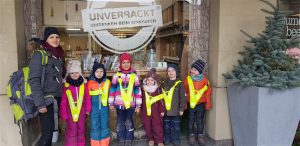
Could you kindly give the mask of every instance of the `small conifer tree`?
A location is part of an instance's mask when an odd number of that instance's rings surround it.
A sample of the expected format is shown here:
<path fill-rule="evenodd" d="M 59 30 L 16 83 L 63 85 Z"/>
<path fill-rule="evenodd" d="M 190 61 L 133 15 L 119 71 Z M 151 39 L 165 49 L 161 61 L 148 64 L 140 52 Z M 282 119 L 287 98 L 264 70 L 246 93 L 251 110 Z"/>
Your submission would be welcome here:
<path fill-rule="evenodd" d="M 276 7 L 267 1 L 261 0 L 263 2 L 272 7 L 273 11 L 271 11 L 264 9 L 260 10 L 271 15 L 266 17 L 266 25 L 265 30 L 256 37 L 251 36 L 242 30 L 242 32 L 250 38 L 249 43 L 254 44 L 250 46 L 252 47 L 244 46 L 246 50 L 239 53 L 243 56 L 243 60 L 239 60 L 237 66 L 235 66 L 231 73 L 224 74 L 225 79 L 234 79 L 242 85 L 263 87 L 279 89 L 285 89 L 300 86 L 300 65 L 298 64 L 298 60 L 286 54 L 286 49 L 298 46 L 300 42 L 299 38 L 286 39 L 285 32 L 286 26 L 284 22 L 285 18 L 291 13 L 284 11 L 280 11 L 277 3 Z"/>

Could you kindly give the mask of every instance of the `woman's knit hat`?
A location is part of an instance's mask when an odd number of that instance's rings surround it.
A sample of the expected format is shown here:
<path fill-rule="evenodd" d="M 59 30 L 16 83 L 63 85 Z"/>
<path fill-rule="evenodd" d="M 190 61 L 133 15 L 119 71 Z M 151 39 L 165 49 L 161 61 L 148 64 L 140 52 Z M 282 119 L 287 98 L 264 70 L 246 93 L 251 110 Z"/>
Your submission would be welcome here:
<path fill-rule="evenodd" d="M 50 35 L 55 34 L 60 35 L 57 29 L 58 28 L 52 27 L 46 27 L 44 30 L 44 41 L 46 41 Z"/>
<path fill-rule="evenodd" d="M 205 62 L 199 59 L 198 60 L 194 62 L 191 66 L 193 68 L 197 69 L 201 75 L 203 73 L 205 68 L 206 64 Z"/>

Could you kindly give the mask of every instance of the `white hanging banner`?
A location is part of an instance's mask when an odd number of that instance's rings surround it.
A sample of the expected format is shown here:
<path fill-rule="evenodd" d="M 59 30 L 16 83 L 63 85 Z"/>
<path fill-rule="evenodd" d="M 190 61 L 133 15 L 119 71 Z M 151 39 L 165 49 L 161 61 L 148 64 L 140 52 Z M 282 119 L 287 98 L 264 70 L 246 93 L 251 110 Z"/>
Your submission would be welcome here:
<path fill-rule="evenodd" d="M 162 13 L 161 15 L 162 10 L 160 5 L 155 5 L 151 6 L 131 7 L 122 8 L 118 8 L 96 9 L 88 9 L 82 10 L 82 15 L 83 25 L 84 31 L 91 31 L 100 30 L 111 29 L 131 27 L 137 27 L 152 26 L 157 27 L 162 26 Z"/>

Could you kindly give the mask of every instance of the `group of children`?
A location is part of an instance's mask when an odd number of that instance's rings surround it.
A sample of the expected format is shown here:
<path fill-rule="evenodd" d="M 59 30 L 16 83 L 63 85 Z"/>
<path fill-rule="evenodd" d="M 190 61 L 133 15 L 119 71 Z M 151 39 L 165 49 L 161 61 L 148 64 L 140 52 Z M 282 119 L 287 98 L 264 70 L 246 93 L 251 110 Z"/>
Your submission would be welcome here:
<path fill-rule="evenodd" d="M 173 64 L 168 65 L 167 70 L 167 79 L 161 83 L 155 69 L 151 69 L 143 81 L 141 87 L 139 78 L 135 70 L 131 68 L 132 60 L 131 56 L 124 52 L 120 57 L 120 66 L 118 71 L 112 78 L 111 83 L 106 76 L 106 71 L 103 64 L 95 62 L 88 83 L 82 76 L 80 62 L 75 60 L 69 61 L 67 65 L 67 73 L 63 89 L 63 94 L 60 109 L 60 113 L 61 119 L 67 123 L 65 142 L 66 146 L 85 146 L 85 119 L 86 115 L 90 115 L 90 132 L 92 146 L 108 146 L 110 142 L 109 115 L 109 109 L 115 109 L 117 113 L 117 137 L 120 142 L 119 144 L 123 146 L 131 146 L 134 135 L 134 129 L 133 116 L 134 112 L 141 112 L 141 116 L 146 135 L 149 141 L 149 146 L 156 144 L 159 146 L 167 145 L 171 143 L 175 145 L 180 145 L 180 125 L 181 117 L 187 107 L 189 114 L 189 144 L 193 145 L 196 142 L 195 137 L 201 146 L 205 143 L 204 138 L 204 112 L 210 108 L 210 97 L 211 89 L 208 80 L 204 75 L 205 64 L 202 60 L 198 60 L 192 64 L 190 74 L 183 82 L 179 79 L 177 66 Z M 195 131 L 195 122 L 197 126 Z"/>

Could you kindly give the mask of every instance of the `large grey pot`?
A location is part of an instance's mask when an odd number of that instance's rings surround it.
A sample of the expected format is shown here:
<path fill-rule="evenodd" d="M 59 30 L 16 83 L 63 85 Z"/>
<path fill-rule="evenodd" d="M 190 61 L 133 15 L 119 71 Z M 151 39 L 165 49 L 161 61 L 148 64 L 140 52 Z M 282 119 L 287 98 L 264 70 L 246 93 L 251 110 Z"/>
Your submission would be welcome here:
<path fill-rule="evenodd" d="M 289 89 L 280 91 L 276 90 L 272 90 L 267 88 L 249 87 L 240 87 L 239 83 L 227 83 L 227 90 L 230 114 L 233 133 L 234 145 L 237 146 L 291 146 L 294 138 L 298 123 L 300 119 L 300 88 Z"/>

